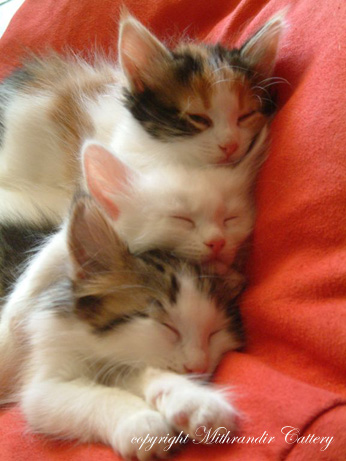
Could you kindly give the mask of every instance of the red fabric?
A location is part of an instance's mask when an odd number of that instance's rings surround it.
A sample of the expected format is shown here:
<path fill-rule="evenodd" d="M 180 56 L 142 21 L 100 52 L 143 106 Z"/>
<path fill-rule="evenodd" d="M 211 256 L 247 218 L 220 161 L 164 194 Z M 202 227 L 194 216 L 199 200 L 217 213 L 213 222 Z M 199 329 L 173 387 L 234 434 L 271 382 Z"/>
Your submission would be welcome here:
<path fill-rule="evenodd" d="M 257 191 L 258 216 L 248 270 L 250 286 L 243 298 L 242 308 L 248 344 L 245 352 L 229 354 L 219 368 L 216 379 L 219 383 L 234 384 L 243 416 L 240 421 L 239 435 L 258 437 L 265 431 L 276 439 L 270 444 L 222 444 L 206 447 L 189 445 L 177 458 L 183 460 L 238 460 L 245 461 L 278 460 L 346 460 L 346 438 L 343 431 L 346 426 L 346 214 L 346 132 L 345 128 L 346 112 L 345 95 L 346 73 L 346 3 L 342 0 L 297 0 L 291 4 L 287 17 L 289 24 L 279 52 L 276 75 L 286 78 L 290 84 L 278 84 L 280 109 L 272 128 L 271 154 L 261 173 Z M 47 0 L 43 2 L 26 0 L 0 42 L 1 75 L 6 75 L 26 50 L 42 50 L 48 45 L 60 49 L 69 46 L 77 50 L 85 50 L 96 45 L 112 52 L 116 49 L 117 21 L 120 2 L 113 0 Z M 286 0 L 220 0 L 216 2 L 201 0 L 126 0 L 127 7 L 161 38 L 184 31 L 191 35 L 228 44 L 240 42 L 286 4 Z M 63 444 L 25 433 L 25 424 L 16 408 L 0 412 L 0 457 L 1 461 L 112 460 L 118 459 L 109 448 L 98 445 Z M 334 440 L 324 452 L 319 444 L 287 443 L 281 430 L 285 426 L 299 427 L 301 436 L 333 436 Z"/>

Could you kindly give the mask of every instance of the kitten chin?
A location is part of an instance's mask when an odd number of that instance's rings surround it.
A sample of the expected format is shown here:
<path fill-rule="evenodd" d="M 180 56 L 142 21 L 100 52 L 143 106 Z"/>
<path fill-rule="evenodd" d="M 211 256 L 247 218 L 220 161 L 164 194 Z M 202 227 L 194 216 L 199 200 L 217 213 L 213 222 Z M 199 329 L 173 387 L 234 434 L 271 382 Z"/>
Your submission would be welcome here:
<path fill-rule="evenodd" d="M 220 261 L 216 261 L 214 262 L 210 262 L 204 263 L 201 265 L 207 269 L 205 270 L 208 270 L 219 275 L 226 275 L 228 272 L 230 268 L 230 264 L 224 263 Z"/>

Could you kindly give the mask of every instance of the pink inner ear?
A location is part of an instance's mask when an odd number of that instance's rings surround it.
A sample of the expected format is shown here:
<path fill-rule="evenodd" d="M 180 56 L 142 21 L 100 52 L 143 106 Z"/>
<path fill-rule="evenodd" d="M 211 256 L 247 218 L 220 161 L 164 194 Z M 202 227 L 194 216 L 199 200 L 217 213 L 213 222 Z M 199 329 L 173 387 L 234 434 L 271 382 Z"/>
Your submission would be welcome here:
<path fill-rule="evenodd" d="M 146 66 L 152 52 L 144 40 L 140 35 L 140 30 L 131 22 L 129 22 L 124 25 L 119 46 L 119 50 L 122 65 L 126 73 L 131 80 L 137 91 L 143 91 L 144 89 L 143 83 L 140 78 L 140 69 Z"/>
<path fill-rule="evenodd" d="M 270 75 L 274 66 L 279 43 L 280 38 L 283 32 L 285 26 L 284 15 L 284 11 L 281 11 L 267 22 L 242 48 L 242 54 L 247 57 L 256 69 L 265 75 Z"/>
<path fill-rule="evenodd" d="M 96 200 L 107 212 L 113 219 L 117 219 L 119 215 L 120 211 L 114 200 L 117 192 L 123 192 L 129 183 L 129 179 L 130 173 L 128 168 L 110 152 L 100 145 L 94 144 L 90 144 L 85 147 L 83 154 L 83 158 L 85 177 L 89 191 Z"/>
<path fill-rule="evenodd" d="M 148 68 L 155 62 L 169 57 L 169 53 L 157 38 L 153 35 L 140 23 L 135 19 L 131 17 L 123 22 L 121 29 L 119 44 L 118 46 L 121 64 L 125 72 L 132 83 L 138 91 L 144 91 L 144 85 L 142 79 L 144 74 L 148 74 Z"/>

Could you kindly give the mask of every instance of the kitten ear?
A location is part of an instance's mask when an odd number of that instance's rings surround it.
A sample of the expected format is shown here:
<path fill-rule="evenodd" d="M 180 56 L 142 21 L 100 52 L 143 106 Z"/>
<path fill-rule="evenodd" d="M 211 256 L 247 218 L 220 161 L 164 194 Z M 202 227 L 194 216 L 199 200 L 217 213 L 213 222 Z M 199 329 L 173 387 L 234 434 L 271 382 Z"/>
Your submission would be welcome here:
<path fill-rule="evenodd" d="M 122 243 L 106 217 L 91 197 L 85 196 L 77 199 L 73 206 L 69 221 L 68 232 L 68 248 L 74 265 L 76 278 L 84 279 L 97 273 L 109 271 L 118 264 L 120 259 L 119 254 L 128 253 L 126 246 Z"/>
<path fill-rule="evenodd" d="M 82 152 L 84 175 L 89 192 L 95 199 L 107 212 L 112 219 L 117 219 L 119 215 L 120 211 L 115 201 L 117 193 L 128 193 L 129 187 L 135 173 L 110 152 L 101 145 L 93 143 L 88 143 L 84 145 Z"/>
<path fill-rule="evenodd" d="M 147 29 L 137 20 L 132 16 L 125 12 L 120 23 L 119 39 L 118 46 L 119 60 L 121 67 L 128 79 L 132 89 L 138 92 L 144 91 L 146 85 L 154 83 L 153 77 L 155 70 L 162 66 L 162 62 L 172 58 L 168 49 Z"/>
<path fill-rule="evenodd" d="M 280 39 L 286 24 L 284 18 L 286 11 L 285 9 L 274 16 L 241 47 L 240 51 L 241 55 L 251 66 L 255 71 L 264 76 L 270 76 L 274 68 L 277 53 Z"/>

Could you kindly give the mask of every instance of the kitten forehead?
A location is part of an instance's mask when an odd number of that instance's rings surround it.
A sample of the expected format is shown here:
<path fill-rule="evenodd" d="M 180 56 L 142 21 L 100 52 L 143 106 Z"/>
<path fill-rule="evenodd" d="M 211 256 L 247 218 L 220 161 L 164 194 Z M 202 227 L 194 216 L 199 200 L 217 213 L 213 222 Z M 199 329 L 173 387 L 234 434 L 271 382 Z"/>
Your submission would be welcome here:
<path fill-rule="evenodd" d="M 213 297 L 217 290 L 213 284 L 213 280 L 206 274 L 198 276 L 186 273 L 182 273 L 179 278 L 179 290 L 177 294 L 176 302 L 173 306 L 170 305 L 166 312 L 168 318 L 178 329 L 183 337 L 183 342 L 196 342 L 201 345 L 204 340 L 208 337 L 213 330 L 224 327 L 230 324 L 230 320 L 222 303 L 217 303 Z"/>
<path fill-rule="evenodd" d="M 171 197 L 172 200 L 180 199 L 186 202 L 195 201 L 205 201 L 209 199 L 218 199 L 223 200 L 235 193 L 238 194 L 247 184 L 246 177 L 237 170 L 230 167 L 222 167 L 199 169 L 187 169 L 183 167 L 178 166 L 159 169 L 153 171 L 142 177 L 140 191 L 151 192 L 160 196 L 164 196 Z"/>
<path fill-rule="evenodd" d="M 213 92 L 215 90 L 214 85 L 218 82 L 226 82 L 227 88 L 231 90 L 244 82 L 251 77 L 252 73 L 248 66 L 241 59 L 238 50 L 227 50 L 219 46 L 210 46 L 202 44 L 183 44 L 176 48 L 173 52 L 174 61 L 176 65 L 176 79 L 186 86 L 194 87 L 196 93 L 202 94 L 206 90 Z"/>

